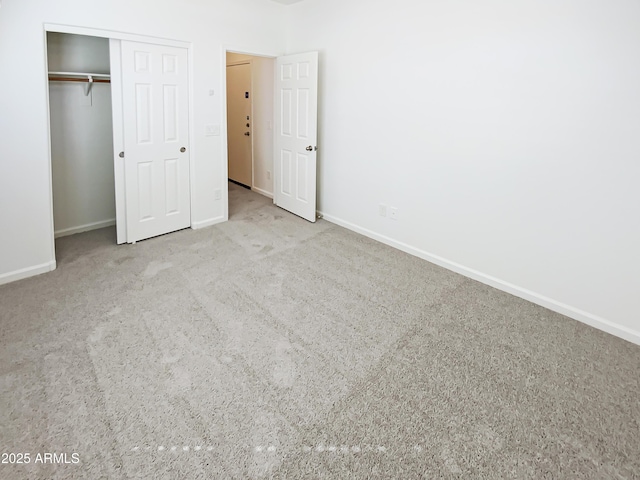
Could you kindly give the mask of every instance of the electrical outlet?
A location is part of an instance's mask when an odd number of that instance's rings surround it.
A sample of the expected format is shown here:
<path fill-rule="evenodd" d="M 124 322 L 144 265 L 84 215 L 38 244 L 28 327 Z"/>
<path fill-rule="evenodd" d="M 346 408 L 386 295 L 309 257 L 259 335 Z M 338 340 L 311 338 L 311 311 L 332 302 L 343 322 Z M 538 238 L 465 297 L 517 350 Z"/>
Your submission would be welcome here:
<path fill-rule="evenodd" d="M 387 206 L 383 204 L 379 204 L 379 215 L 383 217 L 386 217 L 387 215 Z"/>
<path fill-rule="evenodd" d="M 271 171 L 268 171 L 266 172 L 267 180 L 271 180 Z"/>
<path fill-rule="evenodd" d="M 395 207 L 391 207 L 390 210 L 390 218 L 393 220 L 398 220 L 398 209 Z"/>
<path fill-rule="evenodd" d="M 214 196 L 215 200 L 220 200 L 221 198 L 221 191 L 220 189 L 216 189 L 214 193 Z"/>

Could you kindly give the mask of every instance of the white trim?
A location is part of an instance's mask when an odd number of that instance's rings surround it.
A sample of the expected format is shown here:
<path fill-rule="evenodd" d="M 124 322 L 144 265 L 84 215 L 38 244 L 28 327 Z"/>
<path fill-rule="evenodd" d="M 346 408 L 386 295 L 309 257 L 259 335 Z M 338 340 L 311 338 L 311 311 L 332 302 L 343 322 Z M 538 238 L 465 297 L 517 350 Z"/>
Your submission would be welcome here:
<path fill-rule="evenodd" d="M 636 331 L 553 299 L 467 267 L 457 263 L 377 233 L 331 215 L 319 212 L 325 220 L 348 229 L 415 256 L 467 277 L 549 309 L 598 329 L 636 344 L 640 345 L 640 331 Z"/>
<path fill-rule="evenodd" d="M 251 190 L 264 196 L 269 198 L 273 199 L 273 195 L 272 193 L 254 186 L 254 187 L 251 188 Z"/>
<path fill-rule="evenodd" d="M 185 47 L 187 50 L 187 58 L 188 66 L 187 70 L 188 80 L 188 106 L 189 112 L 188 119 L 189 167 L 189 195 L 190 217 L 190 225 L 192 229 L 195 228 L 194 215 L 196 208 L 195 194 L 196 190 L 195 186 L 196 170 L 196 153 L 197 151 L 195 137 L 195 128 L 196 124 L 195 117 L 195 63 L 192 43 L 188 43 Z"/>
<path fill-rule="evenodd" d="M 89 231 L 107 227 L 116 225 L 116 219 L 115 218 L 97 222 L 91 223 L 75 227 L 73 227 L 55 231 L 54 234 L 55 238 L 58 238 L 75 234 Z"/>
<path fill-rule="evenodd" d="M 223 44 L 221 52 L 221 70 L 222 75 L 221 82 L 221 105 L 222 109 L 221 134 L 221 140 L 222 156 L 220 177 L 222 194 L 222 214 L 224 221 L 228 220 L 229 214 L 228 183 L 228 131 L 227 118 L 228 112 L 227 103 L 227 68 L 226 61 L 228 48 Z"/>
<path fill-rule="evenodd" d="M 126 194 L 125 163 L 124 158 L 119 158 L 119 153 L 124 151 L 124 118 L 122 98 L 123 98 L 122 84 L 121 53 L 121 40 L 109 38 L 109 45 L 110 66 L 111 78 L 112 117 L 113 135 L 113 159 L 116 214 L 116 240 L 117 244 L 123 244 L 127 242 Z"/>
<path fill-rule="evenodd" d="M 30 267 L 25 268 L 11 272 L 0 275 L 0 285 L 1 285 L 20 280 L 26 278 L 45 273 L 52 271 L 56 269 L 56 260 Z"/>
<path fill-rule="evenodd" d="M 250 130 L 251 160 L 251 189 L 255 184 L 255 126 L 256 122 L 255 120 L 254 97 L 255 90 L 254 87 L 254 69 L 253 60 L 249 60 L 250 84 L 250 116 L 251 120 L 250 123 L 251 127 Z"/>
<path fill-rule="evenodd" d="M 192 229 L 197 230 L 209 227 L 226 221 L 227 219 L 223 216 L 219 216 L 221 217 L 217 217 L 203 221 L 197 222 L 192 223 Z"/>
<path fill-rule="evenodd" d="M 68 25 L 45 23 L 44 26 L 45 32 L 67 33 L 81 35 L 104 38 L 124 40 L 142 43 L 149 43 L 188 49 L 192 45 L 188 42 L 159 37 L 155 37 L 108 30 L 104 30 L 91 28 Z M 46 42 L 46 34 L 45 39 Z"/>
<path fill-rule="evenodd" d="M 226 52 L 251 56 L 271 58 L 275 58 L 283 54 L 281 53 L 276 53 L 272 51 L 265 51 L 258 48 L 254 48 L 246 46 L 242 47 L 236 46 L 226 43 L 222 45 L 224 53 L 223 58 L 226 64 Z"/>
<path fill-rule="evenodd" d="M 55 269 L 56 256 L 55 247 L 55 238 L 54 231 L 55 227 L 53 201 L 53 170 L 52 159 L 51 136 L 51 127 L 50 96 L 48 81 L 46 81 L 44 90 L 46 106 L 47 137 L 48 181 L 47 185 L 49 197 L 49 226 L 51 234 L 50 237 L 51 259 L 50 264 L 52 261 Z M 44 66 L 45 78 L 48 78 L 49 65 L 48 64 L 48 44 L 47 31 L 45 27 L 42 38 L 44 51 Z M 32 275 L 36 275 L 43 272 L 37 272 Z M 30 270 L 30 266 L 29 268 L 22 270 Z M 7 273 L 6 275 L 11 275 L 11 273 Z M 0 279 L 4 277 L 0 275 Z M 0 280 L 0 284 L 3 282 Z"/>

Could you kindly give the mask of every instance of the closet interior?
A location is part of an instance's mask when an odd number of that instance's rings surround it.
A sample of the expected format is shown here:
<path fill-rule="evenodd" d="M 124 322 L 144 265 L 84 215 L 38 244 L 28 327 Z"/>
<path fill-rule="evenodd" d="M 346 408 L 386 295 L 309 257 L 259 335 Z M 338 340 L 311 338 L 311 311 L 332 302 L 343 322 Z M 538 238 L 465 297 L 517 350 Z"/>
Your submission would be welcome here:
<path fill-rule="evenodd" d="M 113 133 L 110 76 L 110 62 L 109 39 L 79 35 L 47 32 L 47 51 L 49 82 L 49 98 L 54 227 L 55 238 L 114 225 L 116 216 L 114 170 Z"/>

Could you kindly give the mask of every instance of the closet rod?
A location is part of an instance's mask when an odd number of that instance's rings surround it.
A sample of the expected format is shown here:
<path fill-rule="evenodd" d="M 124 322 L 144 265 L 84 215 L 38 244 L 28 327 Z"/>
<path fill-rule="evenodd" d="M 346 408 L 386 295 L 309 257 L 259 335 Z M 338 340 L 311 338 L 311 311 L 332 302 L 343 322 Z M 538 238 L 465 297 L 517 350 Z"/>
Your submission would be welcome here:
<path fill-rule="evenodd" d="M 67 82 L 80 82 L 89 83 L 90 81 L 88 78 L 72 78 L 54 77 L 50 76 L 48 81 Z M 110 83 L 110 79 L 98 79 L 94 78 L 92 81 L 94 83 Z"/>
<path fill-rule="evenodd" d="M 49 81 L 60 82 L 72 82 L 87 83 L 84 90 L 87 97 L 90 94 L 95 83 L 110 83 L 110 74 L 98 74 L 74 72 L 48 72 Z M 93 78 L 95 77 L 103 77 L 101 78 Z"/>

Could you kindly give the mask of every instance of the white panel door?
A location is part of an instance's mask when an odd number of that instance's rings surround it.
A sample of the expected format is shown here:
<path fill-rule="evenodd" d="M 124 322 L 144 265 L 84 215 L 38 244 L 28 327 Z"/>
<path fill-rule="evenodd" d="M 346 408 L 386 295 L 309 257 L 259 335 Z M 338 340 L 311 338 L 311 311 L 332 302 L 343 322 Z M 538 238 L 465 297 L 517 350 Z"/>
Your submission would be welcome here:
<path fill-rule="evenodd" d="M 189 130 L 187 53 L 186 49 L 136 42 L 121 41 L 124 140 L 124 153 L 127 230 L 127 239 L 129 243 L 185 228 L 190 226 Z"/>
<path fill-rule="evenodd" d="M 311 52 L 276 58 L 276 130 L 274 164 L 275 183 L 274 187 L 274 201 L 276 205 L 312 222 L 316 220 L 317 95 L 318 81 L 318 52 Z"/>

